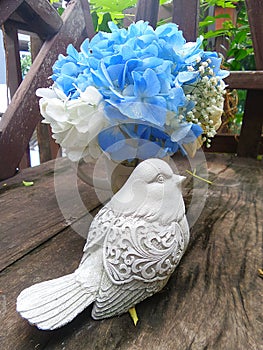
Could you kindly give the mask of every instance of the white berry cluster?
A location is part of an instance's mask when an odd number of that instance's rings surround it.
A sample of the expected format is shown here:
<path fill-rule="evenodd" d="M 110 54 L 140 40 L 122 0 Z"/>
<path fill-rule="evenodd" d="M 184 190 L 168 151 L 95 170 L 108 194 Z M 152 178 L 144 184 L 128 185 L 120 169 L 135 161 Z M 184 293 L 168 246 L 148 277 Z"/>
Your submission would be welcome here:
<path fill-rule="evenodd" d="M 189 111 L 184 115 L 179 116 L 179 119 L 194 123 L 199 125 L 203 128 L 204 134 L 201 141 L 206 144 L 206 147 L 210 147 L 211 140 L 215 135 L 217 130 L 221 124 L 221 116 L 223 112 L 225 88 L 225 83 L 220 78 L 216 77 L 214 71 L 209 65 L 211 63 L 210 58 L 206 61 L 198 63 L 198 70 L 200 74 L 200 79 L 193 84 L 190 84 L 187 89 L 189 89 L 186 97 L 189 101 L 193 101 L 195 105 L 193 109 Z M 190 71 L 194 69 L 191 65 L 188 70 Z"/>

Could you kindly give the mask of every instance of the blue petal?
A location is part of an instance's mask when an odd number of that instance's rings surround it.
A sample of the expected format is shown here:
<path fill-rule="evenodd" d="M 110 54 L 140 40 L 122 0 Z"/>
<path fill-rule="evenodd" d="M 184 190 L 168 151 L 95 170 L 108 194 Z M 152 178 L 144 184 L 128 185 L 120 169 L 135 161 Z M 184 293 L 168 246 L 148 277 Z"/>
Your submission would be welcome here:
<path fill-rule="evenodd" d="M 125 142 L 125 137 L 120 130 L 118 126 L 114 127 L 116 126 L 105 129 L 98 134 L 98 141 L 101 148 L 105 151 L 107 151 L 107 149 L 111 147 L 111 151 L 113 152 L 118 151 L 122 146 L 124 140 Z"/>
<path fill-rule="evenodd" d="M 111 158 L 116 161 L 121 161 L 127 159 L 132 159 L 136 157 L 136 147 L 134 147 L 128 143 L 127 142 L 125 137 L 121 131 L 119 127 L 112 127 L 104 130 L 100 132 L 98 136 L 98 140 L 99 144 L 103 151 L 104 151 L 110 154 Z"/>
<path fill-rule="evenodd" d="M 111 124 L 115 124 L 119 122 L 117 121 L 127 120 L 127 116 L 121 113 L 118 108 L 114 107 L 114 106 L 107 103 L 106 102 L 104 109 L 105 115 Z"/>
<path fill-rule="evenodd" d="M 56 83 L 63 92 L 68 96 L 71 92 L 76 90 L 74 86 L 73 85 L 75 81 L 76 80 L 72 77 L 68 76 L 64 76 L 60 75 L 56 80 Z"/>
<path fill-rule="evenodd" d="M 178 128 L 173 132 L 171 136 L 171 140 L 174 142 L 179 142 L 186 137 L 188 133 L 191 129 L 191 123 L 185 123 L 180 125 L 180 123 Z"/>
<path fill-rule="evenodd" d="M 190 82 L 188 83 L 195 81 L 199 75 L 199 72 L 193 71 L 195 72 L 182 71 L 184 72 L 179 72 L 177 77 L 176 80 L 179 84 L 183 84 L 187 82 Z"/>
<path fill-rule="evenodd" d="M 176 153 L 178 150 L 179 146 L 177 142 L 174 142 L 170 140 L 172 139 L 167 139 L 165 142 L 165 147 L 167 151 L 167 153 L 172 154 Z"/>
<path fill-rule="evenodd" d="M 74 48 L 72 44 L 69 44 L 67 48 L 67 54 L 73 58 L 74 58 L 77 62 L 79 58 L 79 54 L 78 51 Z"/>
<path fill-rule="evenodd" d="M 153 97 L 159 94 L 161 86 L 158 78 L 156 74 L 153 70 L 148 68 L 143 74 L 143 76 L 142 76 L 137 72 L 136 71 L 132 72 L 132 75 L 134 79 L 134 92 L 135 96 L 146 97 Z"/>
<path fill-rule="evenodd" d="M 145 121 L 159 126 L 163 126 L 165 122 L 166 118 L 166 100 L 162 97 L 158 96 L 160 97 L 156 97 L 140 99 L 135 97 L 128 97 L 118 103 L 109 100 L 108 102 L 117 108 L 118 108 L 121 113 L 132 119 Z"/>
<path fill-rule="evenodd" d="M 185 96 L 184 91 L 181 87 L 175 87 L 177 88 L 173 88 L 169 91 L 169 95 L 167 99 L 167 105 L 169 110 L 177 112 L 179 107 L 182 107 L 187 105 L 187 100 Z"/>
<path fill-rule="evenodd" d="M 111 81 L 114 82 L 118 82 L 118 86 L 119 84 L 119 80 L 121 76 L 122 78 L 124 68 L 124 64 L 114 64 L 116 65 L 109 66 L 107 69 L 107 71 Z"/>
<path fill-rule="evenodd" d="M 190 123 L 184 123 L 186 124 L 181 124 L 178 129 L 173 132 L 171 136 L 171 140 L 180 144 L 187 143 L 185 144 L 189 143 L 194 142 L 197 137 L 201 135 L 203 131 L 201 127 L 199 125 Z"/>
<path fill-rule="evenodd" d="M 78 74 L 79 70 L 77 65 L 72 62 L 68 62 L 64 64 L 61 69 L 61 74 L 63 74 L 71 76 L 76 76 Z"/>
<path fill-rule="evenodd" d="M 95 70 L 91 69 L 91 71 L 95 85 L 98 87 L 109 87 L 109 86 L 113 87 L 113 85 L 110 77 L 103 61 L 102 60 L 99 64 L 98 70 Z"/>

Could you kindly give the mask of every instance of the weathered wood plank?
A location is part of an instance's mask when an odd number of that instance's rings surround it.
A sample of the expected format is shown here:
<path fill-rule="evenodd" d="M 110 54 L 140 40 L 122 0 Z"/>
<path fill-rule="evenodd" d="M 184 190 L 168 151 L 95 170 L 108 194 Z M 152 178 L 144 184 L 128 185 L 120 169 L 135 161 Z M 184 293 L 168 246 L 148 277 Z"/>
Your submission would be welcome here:
<path fill-rule="evenodd" d="M 41 37 L 45 38 L 58 32 L 59 29 L 62 25 L 62 19 L 54 8 L 48 1 L 44 0 L 35 1 L 33 0 L 21 0 L 17 1 L 9 0 L 0 0 L 1 13 L 0 16 L 0 25 L 4 24 L 7 20 L 14 17 L 15 19 L 21 18 L 21 23 L 30 23 L 30 27 L 32 32 L 38 33 Z"/>
<path fill-rule="evenodd" d="M 1 10 L 0 15 L 0 26 L 12 15 L 24 0 L 0 0 L 0 6 Z"/>
<path fill-rule="evenodd" d="M 51 68 L 59 53 L 65 53 L 67 45 L 71 43 L 76 46 L 80 45 L 84 38 L 93 35 L 93 33 L 87 33 L 86 20 L 83 13 L 81 1 L 72 0 L 63 14 L 63 25 L 58 33 L 51 39 L 44 43 L 39 54 L 36 58 L 28 73 L 16 92 L 0 123 L 0 131 L 2 131 L 0 142 L 0 179 L 4 179 L 14 175 L 19 162 L 25 150 L 31 136 L 40 118 L 38 100 L 35 95 L 36 88 L 48 85 L 48 78 L 52 73 Z M 85 16 L 89 18 L 91 23 L 91 18 L 89 13 L 85 12 Z"/>
<path fill-rule="evenodd" d="M 0 318 L 1 322 L 0 333 L 0 348 L 7 350 L 12 349 L 23 350 L 39 349 L 43 348 L 55 334 L 51 332 L 42 332 L 31 326 L 21 319 L 15 310 L 15 306 L 17 295 L 25 286 L 45 279 L 45 277 L 51 278 L 74 270 L 77 266 L 80 258 L 84 243 L 84 239 L 73 231 L 67 228 L 63 233 L 49 241 L 37 250 L 19 261 L 19 263 L 12 266 L 1 273 L 0 280 L 1 289 L 0 298 Z M 50 266 L 51 260 L 52 256 L 52 263 Z"/>
<path fill-rule="evenodd" d="M 33 0 L 24 0 L 21 4 L 17 9 L 17 13 L 21 16 L 26 23 L 30 23 L 31 31 L 37 34 L 44 40 L 58 32 L 61 27 L 63 23 L 61 18 L 58 13 L 53 6 L 51 6 L 49 2 L 45 0 L 38 0 L 37 2 Z"/>
<path fill-rule="evenodd" d="M 262 91 L 254 90 L 249 90 L 247 95 L 241 130 L 238 151 L 238 156 L 249 157 L 257 157 L 259 148 L 259 143 L 262 131 L 263 119 L 262 114 L 259 107 L 261 103 L 262 95 Z M 255 55 L 256 68 L 259 70 L 263 70 L 263 52 L 262 48 L 263 28 L 262 18 L 263 12 L 263 3 L 258 0 L 246 0 L 246 5 L 248 14 L 248 18 L 250 27 Z"/>
<path fill-rule="evenodd" d="M 225 79 L 225 83 L 231 88 L 236 89 L 246 89 L 263 90 L 263 71 L 231 71 L 229 76 Z"/>
<path fill-rule="evenodd" d="M 17 260 L 22 256 L 53 236 L 63 229 L 72 224 L 93 209 L 101 204 L 94 190 L 87 185 L 78 180 L 73 169 L 67 159 L 58 159 L 58 160 L 47 162 L 44 166 L 27 169 L 16 176 L 4 182 L 0 183 L 1 222 L 0 239 L 1 243 L 0 248 L 0 271 Z M 29 181 L 33 181 L 34 185 L 30 187 L 23 186 L 22 180 Z M 57 202 L 63 198 L 63 207 Z M 54 166 L 56 166 L 56 179 L 54 179 Z M 81 195 L 81 202 L 77 197 Z M 62 213 L 61 209 L 66 208 Z M 82 234 L 85 235 L 85 228 Z"/>
<path fill-rule="evenodd" d="M 40 163 L 43 163 L 52 159 L 55 159 L 58 153 L 60 152 L 59 145 L 55 143 L 54 139 L 52 138 L 52 134 L 50 126 L 46 124 L 39 122 L 37 126 L 37 137 L 39 149 Z"/>
<path fill-rule="evenodd" d="M 4 46 L 5 48 L 6 65 L 7 85 L 10 90 L 10 95 L 12 99 L 16 91 L 22 80 L 21 66 L 20 59 L 19 50 L 18 35 L 17 28 L 10 21 L 6 21 L 2 27 L 3 31 Z"/>
<path fill-rule="evenodd" d="M 150 22 L 148 23 L 155 28 L 157 23 L 158 18 L 159 6 L 159 0 L 139 0 L 137 3 L 135 18 L 135 22 L 136 21 L 142 20 Z"/>
<path fill-rule="evenodd" d="M 212 140 L 211 147 L 207 149 L 204 145 L 204 150 L 208 152 L 230 153 L 232 153 L 237 154 L 238 152 L 240 136 L 239 135 L 223 134 L 217 134 Z M 263 154 L 263 136 L 259 135 L 255 135 L 255 131 L 253 137 L 258 137 L 258 144 L 257 142 L 258 147 L 255 152 L 255 154 Z"/>
<path fill-rule="evenodd" d="M 22 77 L 20 57 L 19 50 L 18 29 L 11 20 L 7 20 L 2 26 L 4 42 L 6 63 L 7 86 L 8 86 L 10 92 L 11 100 L 14 95 L 18 87 L 22 81 Z M 28 145 L 19 165 L 20 168 L 30 167 L 30 162 L 29 147 Z"/>
<path fill-rule="evenodd" d="M 261 90 L 248 90 L 247 95 L 244 112 L 241 131 L 240 133 L 238 149 L 238 155 L 242 157 L 249 157 L 256 158 L 259 153 L 260 142 L 262 133 L 263 117 L 263 113 L 259 107 L 262 102 L 262 98 L 263 94 Z"/>
<path fill-rule="evenodd" d="M 36 127 L 37 139 L 39 149 L 39 153 L 40 163 L 43 163 L 52 159 L 55 159 L 60 151 L 60 147 L 59 146 L 52 137 L 52 135 L 50 125 L 44 124 L 40 122 L 39 122 Z M 37 36 L 30 38 L 30 48 L 32 61 L 35 61 L 34 60 L 39 52 L 43 44 L 43 41 Z"/>
<path fill-rule="evenodd" d="M 6 350 L 16 349 L 23 350 L 37 349 L 42 350 L 83 350 L 106 349 L 132 350 L 136 349 L 159 350 L 191 349 L 202 350 L 262 350 L 263 329 L 262 324 L 262 280 L 257 275 L 257 269 L 262 267 L 263 256 L 262 247 L 263 172 L 262 163 L 254 160 L 213 154 L 207 155 L 209 175 L 214 184 L 209 186 L 205 208 L 191 232 L 191 240 L 185 256 L 167 285 L 162 292 L 141 303 L 136 307 L 139 318 L 139 322 L 136 328 L 127 314 L 102 321 L 93 321 L 90 315 L 91 308 L 87 309 L 70 324 L 54 332 L 38 331 L 15 313 L 15 300 L 20 291 L 31 284 L 50 278 L 54 278 L 73 271 L 76 267 L 82 254 L 81 250 L 84 244 L 84 240 L 68 228 L 6 269 L 0 277 L 2 309 L 1 315 L 3 319 L 0 336 L 0 347 Z M 191 187 L 185 191 L 187 203 L 191 193 Z"/>
<path fill-rule="evenodd" d="M 248 16 L 253 45 L 255 57 L 256 67 L 259 70 L 263 70 L 263 52 L 262 48 L 263 28 L 263 23 L 262 19 L 263 9 L 263 4 L 261 0 L 246 0 L 246 5 Z"/>
<path fill-rule="evenodd" d="M 197 36 L 198 32 L 199 16 L 199 0 L 173 0 L 173 16 L 172 21 L 178 25 L 179 29 L 183 31 L 183 34 L 187 41 L 196 41 Z"/>

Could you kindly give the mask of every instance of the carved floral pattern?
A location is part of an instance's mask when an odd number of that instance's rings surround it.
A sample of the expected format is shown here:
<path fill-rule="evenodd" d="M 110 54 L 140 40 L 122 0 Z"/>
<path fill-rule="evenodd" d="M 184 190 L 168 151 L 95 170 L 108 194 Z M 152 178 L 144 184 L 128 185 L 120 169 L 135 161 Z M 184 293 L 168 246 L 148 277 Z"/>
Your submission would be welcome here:
<path fill-rule="evenodd" d="M 184 236 L 182 230 L 177 222 L 173 222 L 168 225 L 163 225 L 159 223 L 149 223 L 142 218 L 132 217 L 127 218 L 123 215 L 114 219 L 109 227 L 103 219 L 99 227 L 108 226 L 107 235 L 104 245 L 104 265 L 109 276 L 114 283 L 120 284 L 129 282 L 133 280 L 141 280 L 147 282 L 151 282 L 165 279 L 172 273 L 179 262 L 183 254 L 185 246 Z"/>

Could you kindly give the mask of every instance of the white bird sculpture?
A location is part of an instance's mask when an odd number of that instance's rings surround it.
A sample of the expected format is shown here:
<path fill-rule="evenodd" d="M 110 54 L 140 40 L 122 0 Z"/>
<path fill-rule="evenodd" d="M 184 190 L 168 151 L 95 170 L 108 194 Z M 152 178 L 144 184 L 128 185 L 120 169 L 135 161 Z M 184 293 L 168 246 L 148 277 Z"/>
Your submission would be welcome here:
<path fill-rule="evenodd" d="M 84 254 L 79 266 L 74 273 L 55 279 L 36 284 L 22 291 L 17 300 L 17 311 L 32 324 L 43 330 L 52 330 L 67 324 L 93 302 L 92 317 L 98 319 L 119 315 L 126 312 L 141 301 L 159 291 L 164 287 L 185 252 L 189 239 L 189 229 L 185 213 L 185 208 L 181 191 L 181 183 L 185 178 L 175 174 L 167 163 L 159 159 L 148 159 L 139 164 L 135 169 L 125 184 L 99 212 L 95 217 L 90 227 L 86 244 L 84 248 Z"/>

